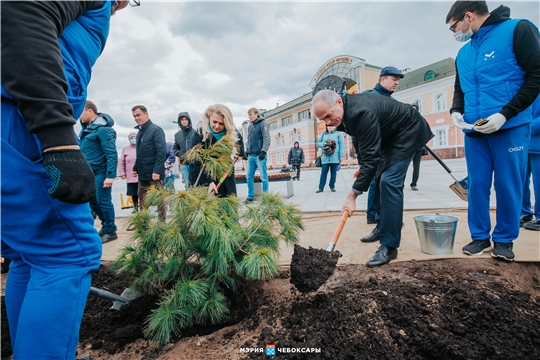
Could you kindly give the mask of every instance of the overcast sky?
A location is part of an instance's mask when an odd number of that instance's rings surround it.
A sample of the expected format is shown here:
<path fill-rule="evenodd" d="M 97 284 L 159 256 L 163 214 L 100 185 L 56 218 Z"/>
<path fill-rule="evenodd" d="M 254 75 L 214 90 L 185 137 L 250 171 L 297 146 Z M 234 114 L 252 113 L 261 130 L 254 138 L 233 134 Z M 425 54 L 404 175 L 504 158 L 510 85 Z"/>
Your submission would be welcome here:
<path fill-rule="evenodd" d="M 453 2 L 379 2 L 354 1 L 336 2 L 190 2 L 141 0 L 141 7 L 128 7 L 112 17 L 110 35 L 104 52 L 95 64 L 87 98 L 95 102 L 99 111 L 110 114 L 115 120 L 119 149 L 128 144 L 127 136 L 135 124 L 131 114 L 132 105 L 143 104 L 148 108 L 151 120 L 165 130 L 167 141 L 173 141 L 177 126 L 173 122 L 180 111 L 188 111 L 195 123 L 199 120 L 203 111 L 210 105 L 221 102 L 232 110 L 237 125 L 247 118 L 247 110 L 251 107 L 270 109 L 311 91 L 309 83 L 313 75 L 326 60 L 338 55 L 350 55 L 365 59 L 367 63 L 379 66 L 391 65 L 412 70 L 449 57 L 454 57 L 462 44 L 455 41 L 445 22 L 446 15 Z M 539 1 L 487 1 L 490 11 L 502 4 L 510 6 L 512 18 L 526 18 L 539 25 Z"/>

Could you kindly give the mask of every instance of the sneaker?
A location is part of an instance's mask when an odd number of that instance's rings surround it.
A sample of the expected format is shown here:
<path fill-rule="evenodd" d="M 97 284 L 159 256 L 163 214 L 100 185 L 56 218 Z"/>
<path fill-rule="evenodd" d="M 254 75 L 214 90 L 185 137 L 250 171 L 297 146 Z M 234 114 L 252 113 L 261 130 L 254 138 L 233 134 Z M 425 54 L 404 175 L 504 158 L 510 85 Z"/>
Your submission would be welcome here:
<path fill-rule="evenodd" d="M 418 189 L 416 185 L 411 185 L 410 188 L 411 186 L 411 190 L 416 191 L 418 191 Z"/>
<path fill-rule="evenodd" d="M 247 204 L 254 201 L 254 198 L 245 198 L 247 199 L 243 202 Z"/>
<path fill-rule="evenodd" d="M 520 220 L 520 227 L 523 227 L 525 223 L 533 221 L 534 219 L 532 215 L 521 215 Z"/>
<path fill-rule="evenodd" d="M 331 192 L 336 192 L 336 190 L 335 189 L 331 189 Z"/>
<path fill-rule="evenodd" d="M 105 233 L 104 234 L 100 236 L 101 240 L 102 243 L 106 243 L 110 241 L 118 239 L 118 237 L 116 233 L 110 233 L 112 234 Z"/>
<path fill-rule="evenodd" d="M 494 258 L 500 258 L 507 261 L 514 261 L 515 256 L 512 249 L 513 249 L 513 243 L 506 243 L 494 242 L 494 248 L 491 255 Z"/>
<path fill-rule="evenodd" d="M 379 221 L 373 218 L 374 219 L 370 218 L 367 218 L 367 224 L 377 224 Z"/>
<path fill-rule="evenodd" d="M 484 251 L 490 251 L 492 250 L 491 245 L 491 243 L 489 239 L 485 239 L 487 240 L 480 240 L 474 241 L 474 240 L 470 243 L 462 248 L 462 252 L 465 254 L 470 255 L 482 255 Z"/>
<path fill-rule="evenodd" d="M 526 229 L 540 231 L 540 219 L 536 218 L 538 219 L 527 222 L 522 226 Z"/>
<path fill-rule="evenodd" d="M 324 191 L 322 190 L 317 190 L 316 193 L 320 193 Z"/>
<path fill-rule="evenodd" d="M 98 231 L 98 235 L 101 237 L 104 233 L 104 229 L 102 227 L 102 229 Z"/>

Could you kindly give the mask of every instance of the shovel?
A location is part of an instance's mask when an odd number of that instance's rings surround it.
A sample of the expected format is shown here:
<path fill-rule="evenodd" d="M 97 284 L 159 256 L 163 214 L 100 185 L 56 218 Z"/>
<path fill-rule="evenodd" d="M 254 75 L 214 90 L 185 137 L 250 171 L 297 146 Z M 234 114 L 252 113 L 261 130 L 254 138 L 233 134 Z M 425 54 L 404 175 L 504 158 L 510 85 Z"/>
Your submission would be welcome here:
<path fill-rule="evenodd" d="M 114 305 L 109 309 L 119 310 L 124 305 L 132 300 L 133 300 L 144 295 L 143 293 L 127 288 L 123 291 L 121 295 L 118 295 L 108 291 L 99 288 L 91 287 L 90 289 L 90 293 L 99 297 L 112 301 Z"/>
<path fill-rule="evenodd" d="M 455 181 L 455 182 L 448 187 L 464 201 L 468 201 L 468 176 L 460 180 L 456 177 L 448 167 L 437 154 L 432 151 L 432 149 L 425 145 L 426 150 L 437 160 L 450 175 Z"/>
<path fill-rule="evenodd" d="M 326 249 L 326 250 L 310 248 L 306 249 L 298 245 L 295 245 L 290 269 L 291 273 L 291 277 L 290 281 L 300 292 L 305 293 L 316 290 L 333 274 L 339 258 L 343 255 L 337 251 L 333 251 L 345 224 L 349 216 L 349 211 L 344 209 L 340 222 L 335 231 Z"/>

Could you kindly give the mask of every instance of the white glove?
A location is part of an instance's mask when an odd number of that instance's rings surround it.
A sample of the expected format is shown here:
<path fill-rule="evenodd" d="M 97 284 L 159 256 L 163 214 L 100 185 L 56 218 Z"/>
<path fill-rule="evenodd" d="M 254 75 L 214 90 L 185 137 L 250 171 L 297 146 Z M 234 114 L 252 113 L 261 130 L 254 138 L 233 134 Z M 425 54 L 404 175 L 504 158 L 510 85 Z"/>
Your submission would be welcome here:
<path fill-rule="evenodd" d="M 490 134 L 497 131 L 503 126 L 507 119 L 506 120 L 505 116 L 500 113 L 495 113 L 487 118 L 489 121 L 485 124 L 481 126 L 476 126 L 475 129 L 477 131 L 486 134 Z"/>
<path fill-rule="evenodd" d="M 473 126 L 475 125 L 466 123 L 463 119 L 463 115 L 461 113 L 457 112 L 453 112 L 451 115 L 453 122 L 456 127 L 462 129 L 471 130 L 475 127 Z"/>

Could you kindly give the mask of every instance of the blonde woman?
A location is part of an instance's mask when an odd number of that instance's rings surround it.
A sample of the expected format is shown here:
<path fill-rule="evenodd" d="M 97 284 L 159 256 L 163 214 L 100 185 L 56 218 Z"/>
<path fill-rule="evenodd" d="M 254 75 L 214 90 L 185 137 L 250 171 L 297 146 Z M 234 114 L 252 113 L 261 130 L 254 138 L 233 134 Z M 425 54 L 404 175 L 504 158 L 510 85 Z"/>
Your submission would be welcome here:
<path fill-rule="evenodd" d="M 240 134 L 235 127 L 232 114 L 229 108 L 221 104 L 215 104 L 206 109 L 198 126 L 197 131 L 193 139 L 193 145 L 202 144 L 209 146 L 220 140 L 227 135 L 237 142 L 239 153 L 234 154 L 235 158 L 242 159 L 246 159 L 244 149 L 243 140 Z M 234 175 L 234 171 L 231 171 L 221 186 L 218 191 L 215 182 L 220 179 L 213 179 L 204 171 L 199 180 L 198 185 L 209 186 L 209 192 L 217 195 L 223 197 L 231 195 L 236 195 L 236 185 Z M 190 183 L 195 184 L 201 168 L 201 164 L 197 162 L 190 164 L 189 170 L 190 174 Z"/>

